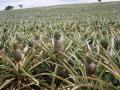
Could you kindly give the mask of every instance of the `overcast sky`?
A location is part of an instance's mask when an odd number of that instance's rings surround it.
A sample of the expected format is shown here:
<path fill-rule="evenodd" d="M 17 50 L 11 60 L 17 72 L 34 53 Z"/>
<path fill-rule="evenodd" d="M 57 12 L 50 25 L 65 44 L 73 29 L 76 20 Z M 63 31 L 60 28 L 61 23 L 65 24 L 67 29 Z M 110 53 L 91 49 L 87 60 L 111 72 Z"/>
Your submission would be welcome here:
<path fill-rule="evenodd" d="M 67 4 L 80 3 L 86 3 L 97 2 L 97 0 L 0 0 L 0 10 L 3 10 L 6 6 L 11 5 L 16 7 L 14 8 L 18 8 L 18 5 L 21 4 L 25 7 L 23 8 L 36 7 L 51 6 L 52 5 Z M 108 1 L 120 1 L 120 0 L 101 0 L 105 2 Z"/>

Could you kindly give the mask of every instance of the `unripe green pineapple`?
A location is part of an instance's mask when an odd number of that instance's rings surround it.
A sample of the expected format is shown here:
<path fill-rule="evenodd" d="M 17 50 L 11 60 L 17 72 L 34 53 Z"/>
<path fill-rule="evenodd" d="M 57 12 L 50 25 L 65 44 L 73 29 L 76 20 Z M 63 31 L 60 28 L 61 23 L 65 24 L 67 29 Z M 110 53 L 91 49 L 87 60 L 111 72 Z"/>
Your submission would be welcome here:
<path fill-rule="evenodd" d="M 21 51 L 19 47 L 19 44 L 15 43 L 13 45 L 13 57 L 15 61 L 16 66 L 17 70 L 22 63 L 22 55 Z"/>
<path fill-rule="evenodd" d="M 100 42 L 101 46 L 106 50 L 107 50 L 109 44 L 107 39 L 102 39 Z"/>
<path fill-rule="evenodd" d="M 1 48 L 0 50 L 0 54 L 2 54 L 6 55 L 6 51 L 5 48 Z M 7 64 L 7 61 L 5 59 L 4 60 L 2 56 L 3 63 Z"/>
<path fill-rule="evenodd" d="M 64 40 L 63 33 L 61 32 L 55 32 L 54 35 L 54 53 L 56 54 L 62 52 L 64 49 Z"/>

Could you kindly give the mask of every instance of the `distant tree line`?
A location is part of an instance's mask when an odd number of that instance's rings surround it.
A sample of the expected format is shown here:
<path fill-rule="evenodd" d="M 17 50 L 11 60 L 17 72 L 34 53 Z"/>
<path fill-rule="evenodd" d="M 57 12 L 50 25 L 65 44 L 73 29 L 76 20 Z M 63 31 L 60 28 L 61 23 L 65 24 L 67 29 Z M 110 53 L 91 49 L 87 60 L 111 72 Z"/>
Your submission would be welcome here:
<path fill-rule="evenodd" d="M 103 0 L 98 0 L 98 2 L 101 2 Z"/>
<path fill-rule="evenodd" d="M 7 10 L 11 10 L 15 7 L 13 6 L 8 6 L 4 9 Z"/>
<path fill-rule="evenodd" d="M 23 5 L 19 5 L 20 8 L 23 8 Z"/>
<path fill-rule="evenodd" d="M 6 6 L 4 10 L 10 10 L 14 9 L 14 6 L 9 6 L 11 5 L 7 6 Z M 23 8 L 23 5 L 17 5 L 21 8 Z"/>

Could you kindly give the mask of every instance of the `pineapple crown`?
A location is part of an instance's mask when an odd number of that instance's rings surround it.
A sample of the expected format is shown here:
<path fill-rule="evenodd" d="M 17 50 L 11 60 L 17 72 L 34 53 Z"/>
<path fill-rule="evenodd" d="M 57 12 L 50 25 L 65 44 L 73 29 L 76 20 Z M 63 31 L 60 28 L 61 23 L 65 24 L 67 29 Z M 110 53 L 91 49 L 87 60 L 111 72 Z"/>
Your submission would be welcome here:
<path fill-rule="evenodd" d="M 18 43 L 14 43 L 13 46 L 13 48 L 14 50 L 19 49 L 19 44 Z"/>
<path fill-rule="evenodd" d="M 61 39 L 62 35 L 62 32 L 55 32 L 54 35 L 54 39 L 57 40 Z"/>

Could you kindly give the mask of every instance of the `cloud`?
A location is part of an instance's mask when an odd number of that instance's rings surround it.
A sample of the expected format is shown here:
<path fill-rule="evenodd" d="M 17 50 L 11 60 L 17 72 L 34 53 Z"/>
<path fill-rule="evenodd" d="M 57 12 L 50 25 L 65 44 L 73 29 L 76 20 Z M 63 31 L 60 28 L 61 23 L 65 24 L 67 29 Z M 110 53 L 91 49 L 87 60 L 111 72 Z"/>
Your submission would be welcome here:
<path fill-rule="evenodd" d="M 24 4 L 25 7 L 35 7 L 33 6 L 37 7 L 42 6 L 47 6 L 56 5 L 63 4 L 76 3 L 81 2 L 81 0 L 73 0 L 75 1 L 71 0 L 30 0 L 32 1 L 26 0 L 22 0 L 24 1 L 20 3 Z"/>
<path fill-rule="evenodd" d="M 32 7 L 36 6 L 36 7 L 40 6 L 44 6 L 55 5 L 67 3 L 61 0 L 34 0 L 28 1 L 30 0 L 24 0 L 23 5 L 24 3 L 25 7 Z"/>
<path fill-rule="evenodd" d="M 18 2 L 22 4 L 23 4 L 25 8 L 31 7 L 35 7 L 46 6 L 57 5 L 62 4 L 66 4 L 79 3 L 84 3 L 97 2 L 97 0 L 21 0 L 21 2 Z M 104 1 L 116 1 L 114 0 L 101 0 Z"/>
<path fill-rule="evenodd" d="M 16 7 L 20 4 L 23 4 L 24 6 L 24 8 L 35 7 L 49 6 L 53 5 L 66 4 L 79 3 L 84 3 L 97 2 L 97 0 L 0 0 L 0 10 L 4 9 L 7 5 L 12 5 Z M 104 1 L 116 1 L 114 0 L 101 0 Z"/>

